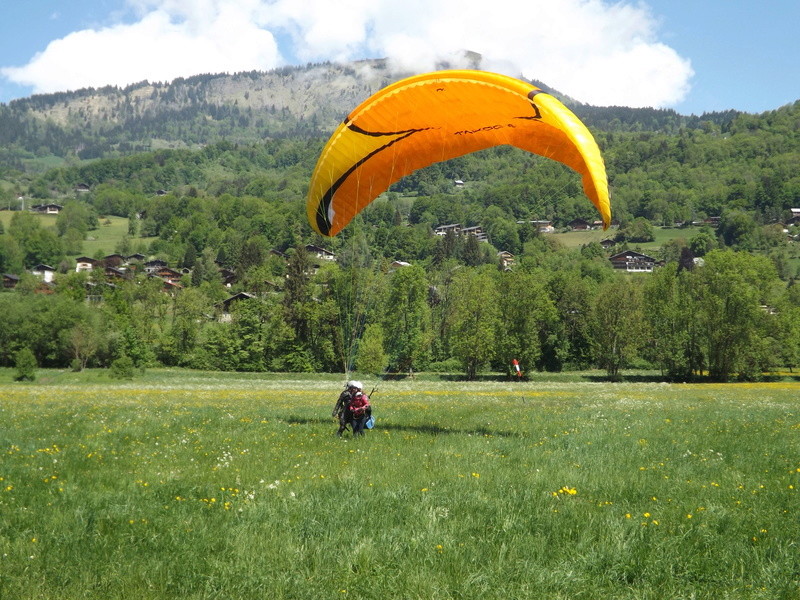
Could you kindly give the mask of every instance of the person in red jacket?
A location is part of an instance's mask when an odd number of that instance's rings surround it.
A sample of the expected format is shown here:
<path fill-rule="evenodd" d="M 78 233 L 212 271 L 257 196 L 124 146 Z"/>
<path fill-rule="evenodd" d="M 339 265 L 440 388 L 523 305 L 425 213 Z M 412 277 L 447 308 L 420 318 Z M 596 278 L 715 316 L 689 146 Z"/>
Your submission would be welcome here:
<path fill-rule="evenodd" d="M 349 405 L 350 420 L 353 431 L 353 437 L 363 435 L 363 431 L 367 420 L 371 413 L 371 407 L 368 396 L 364 393 L 358 390 L 354 395 Z"/>

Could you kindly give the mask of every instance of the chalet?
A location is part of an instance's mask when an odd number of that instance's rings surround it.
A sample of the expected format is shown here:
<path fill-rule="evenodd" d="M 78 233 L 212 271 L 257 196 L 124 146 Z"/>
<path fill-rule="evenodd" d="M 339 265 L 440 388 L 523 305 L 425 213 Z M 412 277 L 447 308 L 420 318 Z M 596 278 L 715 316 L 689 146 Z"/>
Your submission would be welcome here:
<path fill-rule="evenodd" d="M 606 238 L 602 240 L 601 240 L 600 244 L 603 249 L 608 250 L 616 245 L 616 241 L 610 238 Z"/>
<path fill-rule="evenodd" d="M 63 208 L 62 205 L 50 203 L 50 204 L 35 205 L 31 207 L 30 211 L 44 214 L 51 214 L 58 215 Z"/>
<path fill-rule="evenodd" d="M 629 272 L 652 272 L 657 263 L 656 259 L 641 253 L 631 250 L 626 250 L 610 257 L 609 259 L 615 269 L 623 269 Z"/>
<path fill-rule="evenodd" d="M 159 269 L 168 267 L 166 261 L 155 259 L 144 263 L 145 271 L 149 274 L 153 273 Z"/>
<path fill-rule="evenodd" d="M 145 255 L 139 253 L 135 253 L 126 257 L 126 262 L 136 261 L 141 262 L 145 260 Z"/>
<path fill-rule="evenodd" d="M 576 218 L 568 223 L 569 228 L 574 231 L 584 231 L 589 230 L 593 227 L 589 222 L 584 219 Z"/>
<path fill-rule="evenodd" d="M 240 292 L 233 295 L 217 304 L 222 308 L 222 313 L 219 320 L 223 322 L 227 322 L 231 320 L 230 309 L 232 304 L 244 300 L 255 299 L 256 295 L 246 292 Z"/>
<path fill-rule="evenodd" d="M 180 281 L 183 275 L 182 273 L 173 269 L 166 267 L 161 267 L 150 274 L 161 278 L 167 281 L 174 283 Z"/>
<path fill-rule="evenodd" d="M 513 254 L 507 251 L 499 251 L 497 254 L 500 265 L 501 268 L 505 271 L 511 270 L 515 263 L 515 258 Z"/>
<path fill-rule="evenodd" d="M 461 235 L 472 235 L 476 237 L 480 241 L 488 241 L 488 235 L 483 231 L 481 226 L 473 226 L 471 227 L 466 227 L 461 230 Z"/>
<path fill-rule="evenodd" d="M 108 265 L 104 269 L 105 276 L 109 279 L 127 279 L 129 274 L 123 269 Z"/>
<path fill-rule="evenodd" d="M 315 245 L 309 244 L 305 246 L 305 250 L 310 254 L 318 259 L 330 261 L 336 261 L 335 253 Z"/>
<path fill-rule="evenodd" d="M 555 231 L 555 229 L 550 220 L 534 220 L 528 222 L 535 226 L 538 232 L 543 233 L 551 233 Z"/>
<path fill-rule="evenodd" d="M 52 282 L 54 278 L 55 270 L 53 267 L 43 264 L 37 264 L 31 271 L 32 274 L 40 278 L 43 282 L 48 283 Z"/>
<path fill-rule="evenodd" d="M 455 180 L 454 181 L 454 186 L 459 187 L 463 187 L 465 184 L 463 180 L 457 179 Z"/>
<path fill-rule="evenodd" d="M 103 262 L 104 266 L 108 266 L 117 268 L 121 266 L 127 262 L 127 258 L 119 254 L 111 254 L 103 257 Z"/>
<path fill-rule="evenodd" d="M 90 191 L 90 187 L 88 184 L 84 183 L 80 183 L 78 184 L 77 184 L 74 191 L 77 193 L 87 193 Z"/>
<path fill-rule="evenodd" d="M 75 271 L 78 272 L 90 271 L 94 269 L 97 265 L 98 261 L 89 257 L 81 256 L 75 259 L 76 265 Z"/>
<path fill-rule="evenodd" d="M 444 236 L 451 231 L 455 234 L 459 234 L 463 227 L 459 224 L 449 224 L 447 225 L 443 225 L 436 227 L 434 231 L 435 235 Z"/>
<path fill-rule="evenodd" d="M 16 287 L 19 282 L 19 276 L 12 274 L 4 273 L 2 276 L 2 284 L 3 288 L 8 289 L 12 289 Z"/>
<path fill-rule="evenodd" d="M 394 271 L 398 269 L 410 266 L 410 263 L 403 261 L 395 260 L 389 265 L 389 269 L 390 271 Z"/>

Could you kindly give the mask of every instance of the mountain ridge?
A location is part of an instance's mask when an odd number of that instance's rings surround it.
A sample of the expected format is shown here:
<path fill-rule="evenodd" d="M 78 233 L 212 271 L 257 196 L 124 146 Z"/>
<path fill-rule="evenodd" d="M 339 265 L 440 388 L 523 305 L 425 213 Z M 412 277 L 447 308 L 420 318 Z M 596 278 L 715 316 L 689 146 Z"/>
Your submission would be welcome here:
<path fill-rule="evenodd" d="M 109 86 L 30 96 L 0 105 L 0 163 L 20 168 L 24 155 L 87 159 L 122 155 L 168 147 L 199 147 L 221 139 L 249 143 L 263 139 L 285 137 L 318 138 L 327 136 L 348 112 L 371 94 L 388 84 L 411 74 L 393 71 L 385 59 L 371 59 L 350 63 L 323 63 L 279 68 L 268 71 L 204 74 L 162 82 L 143 81 L 123 87 Z M 675 132 L 679 127 L 695 127 L 705 120 L 724 126 L 740 112 L 707 113 L 701 117 L 681 115 L 670 109 L 615 107 L 595 107 L 565 96 L 540 81 L 531 82 L 559 98 L 592 128 Z"/>

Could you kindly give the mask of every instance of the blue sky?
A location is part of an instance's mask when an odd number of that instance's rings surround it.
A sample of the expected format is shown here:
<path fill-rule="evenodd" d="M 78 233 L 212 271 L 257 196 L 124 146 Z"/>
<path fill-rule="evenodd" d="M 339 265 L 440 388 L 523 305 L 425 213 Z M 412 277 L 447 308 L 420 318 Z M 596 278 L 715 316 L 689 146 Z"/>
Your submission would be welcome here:
<path fill-rule="evenodd" d="M 483 68 L 539 80 L 574 98 L 595 105 L 655 106 L 675 109 L 683 115 L 730 109 L 756 113 L 771 110 L 800 99 L 800 0 L 643 0 L 635 2 L 612 2 L 605 0 L 496 0 L 467 3 L 460 0 L 105 0 L 29 0 L 25 2 L 4 2 L 0 12 L 0 103 L 28 95 L 111 84 L 122 86 L 144 80 L 163 81 L 192 74 L 268 69 L 288 64 L 387 57 L 405 70 L 426 71 L 443 57 L 457 67 L 462 49 L 478 51 L 484 58 Z"/>

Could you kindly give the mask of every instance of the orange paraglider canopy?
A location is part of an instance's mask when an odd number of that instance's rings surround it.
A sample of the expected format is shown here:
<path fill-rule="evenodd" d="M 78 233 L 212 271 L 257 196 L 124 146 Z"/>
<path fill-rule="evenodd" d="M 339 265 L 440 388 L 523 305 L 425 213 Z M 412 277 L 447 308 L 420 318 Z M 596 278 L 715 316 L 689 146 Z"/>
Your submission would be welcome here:
<path fill-rule="evenodd" d="M 428 73 L 404 79 L 382 89 L 359 105 L 335 131 L 322 151 L 312 177 L 307 202 L 307 213 L 310 224 L 320 234 L 334 236 L 371 202 L 397 180 L 423 167 L 497 145 L 510 145 L 563 163 L 581 175 L 585 193 L 599 211 L 605 227 L 610 224 L 611 213 L 605 167 L 595 140 L 584 124 L 557 99 L 528 83 L 507 76 L 481 71 L 451 70 Z"/>

